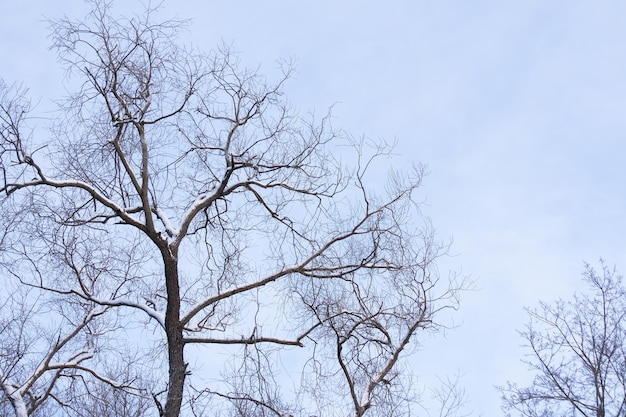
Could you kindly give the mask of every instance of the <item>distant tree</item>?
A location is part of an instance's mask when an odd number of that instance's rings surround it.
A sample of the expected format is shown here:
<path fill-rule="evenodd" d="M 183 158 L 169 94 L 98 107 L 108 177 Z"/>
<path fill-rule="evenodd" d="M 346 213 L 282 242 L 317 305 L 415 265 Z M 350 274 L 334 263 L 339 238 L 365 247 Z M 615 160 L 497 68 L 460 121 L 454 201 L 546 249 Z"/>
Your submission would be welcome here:
<path fill-rule="evenodd" d="M 147 408 L 143 399 L 149 392 L 135 389 L 137 375 L 133 375 L 133 367 L 120 363 L 110 364 L 98 362 L 99 343 L 105 334 L 111 331 L 115 324 L 101 321 L 109 307 L 87 302 L 70 302 L 41 291 L 16 277 L 4 276 L 0 293 L 0 415 L 21 417 L 34 416 L 58 416 L 57 410 L 59 406 L 65 409 L 66 415 L 83 416 L 100 416 L 111 415 L 129 417 L 145 415 L 140 411 Z M 97 412 L 98 406 L 107 412 Z M 43 280 L 42 275 L 35 278 Z"/>
<path fill-rule="evenodd" d="M 24 285 L 62 303 L 98 314 L 101 329 L 90 332 L 93 354 L 74 367 L 70 356 L 62 367 L 76 373 L 71 392 L 85 401 L 85 407 L 61 400 L 55 402 L 69 415 L 98 415 L 98 409 L 132 416 L 147 412 L 147 399 L 161 416 L 200 415 L 279 416 L 321 409 L 343 415 L 402 415 L 411 405 L 410 387 L 402 384 L 402 358 L 410 352 L 420 332 L 438 330 L 437 313 L 458 306 L 458 291 L 467 284 L 453 275 L 439 277 L 436 261 L 447 252 L 413 198 L 425 174 L 421 166 L 408 174 L 392 172 L 383 193 L 374 193 L 368 185 L 382 175 L 372 168 L 392 150 L 385 143 L 358 141 L 333 129 L 329 117 L 305 120 L 290 110 L 281 90 L 292 69 L 286 64 L 275 84 L 245 68 L 227 47 L 206 56 L 178 46 L 175 36 L 186 23 L 177 21 L 154 22 L 154 9 L 131 19 L 113 16 L 107 1 L 93 1 L 91 13 L 81 21 L 66 19 L 52 22 L 53 43 L 75 92 L 62 102 L 58 119 L 47 132 L 35 127 L 25 92 L 4 86 L 0 94 L 0 168 L 2 172 L 0 207 L 5 214 L 5 240 L 20 243 L 3 247 L 5 269 Z M 303 376 L 303 389 L 281 390 L 284 361 L 304 364 L 304 373 L 294 368 L 287 374 Z M 120 405 L 120 390 L 129 395 L 121 412 L 106 403 Z M 12 398 L 21 395 L 5 382 L 4 395 Z M 128 363 L 132 372 L 125 374 L 118 365 Z M 65 313 L 80 325 L 78 313 Z"/>
<path fill-rule="evenodd" d="M 5 292 L 0 300 L 0 391 L 3 395 L 0 399 L 0 415 L 9 415 L 13 413 L 18 417 L 24 417 L 35 414 L 42 415 L 47 399 L 52 398 L 57 401 L 63 401 L 63 388 L 85 361 L 93 357 L 94 353 L 84 340 L 89 333 L 88 326 L 98 314 L 102 314 L 103 309 L 95 309 L 82 313 L 75 311 L 73 319 L 61 315 L 50 306 L 43 303 L 34 291 L 24 288 L 8 286 L 11 290 Z M 43 316 L 47 318 L 44 324 L 40 322 Z"/>
<path fill-rule="evenodd" d="M 508 416 L 519 415 L 533 417 L 559 416 L 616 417 L 626 415 L 626 295 L 621 276 L 601 262 L 601 272 L 597 272 L 589 265 L 585 265 L 584 278 L 589 287 L 589 293 L 577 294 L 569 301 L 560 300 L 551 304 L 543 303 L 537 308 L 528 310 L 531 319 L 525 331 L 521 332 L 529 352 L 525 360 L 535 375 L 529 387 L 520 387 L 512 382 L 501 388 L 503 395 L 503 407 Z"/>

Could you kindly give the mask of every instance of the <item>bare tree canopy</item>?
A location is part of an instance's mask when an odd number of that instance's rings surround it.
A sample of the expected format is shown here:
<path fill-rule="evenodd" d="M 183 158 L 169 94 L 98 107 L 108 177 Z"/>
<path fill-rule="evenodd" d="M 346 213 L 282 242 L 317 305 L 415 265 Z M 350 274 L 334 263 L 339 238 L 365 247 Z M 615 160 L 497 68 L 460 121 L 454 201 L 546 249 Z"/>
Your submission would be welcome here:
<path fill-rule="evenodd" d="M 579 416 L 596 417 L 623 416 L 626 409 L 626 295 L 621 276 L 602 262 L 600 272 L 595 271 L 590 265 L 586 265 L 583 276 L 589 287 L 589 293 L 577 294 L 569 301 L 560 300 L 551 304 L 543 303 L 537 308 L 528 310 L 531 319 L 525 331 L 521 332 L 529 352 L 525 361 L 536 376 L 529 387 L 520 387 L 512 382 L 502 388 L 504 408 L 509 416 L 519 415 L 532 417 L 549 416 Z"/>
<path fill-rule="evenodd" d="M 333 128 L 330 117 L 303 119 L 289 107 L 282 90 L 293 69 L 283 64 L 281 77 L 274 82 L 243 66 L 228 47 L 206 55 L 179 46 L 175 38 L 186 22 L 154 21 L 155 9 L 133 18 L 114 16 L 108 2 L 95 0 L 86 19 L 52 21 L 53 44 L 75 90 L 61 105 L 58 117 L 47 130 L 37 127 L 25 90 L 0 84 L 0 149 L 2 225 L 2 262 L 8 276 L 21 290 L 36 294 L 44 304 L 28 303 L 29 297 L 11 298 L 18 308 L 2 308 L 2 326 L 29 330 L 15 339 L 2 332 L 0 374 L 3 410 L 12 409 L 17 416 L 45 415 L 47 406 L 62 408 L 67 415 L 96 416 L 106 409 L 118 415 L 202 416 L 409 415 L 415 397 L 402 359 L 418 345 L 418 333 L 438 330 L 437 312 L 458 306 L 458 291 L 468 284 L 454 275 L 439 276 L 436 261 L 447 253 L 447 244 L 440 242 L 415 198 L 424 175 L 422 166 L 409 173 L 391 172 L 384 190 L 376 192 L 367 185 L 381 176 L 374 168 L 392 154 L 388 144 L 352 138 Z M 49 313 L 36 306 L 49 305 L 50 325 L 43 340 L 29 323 L 33 315 Z"/>

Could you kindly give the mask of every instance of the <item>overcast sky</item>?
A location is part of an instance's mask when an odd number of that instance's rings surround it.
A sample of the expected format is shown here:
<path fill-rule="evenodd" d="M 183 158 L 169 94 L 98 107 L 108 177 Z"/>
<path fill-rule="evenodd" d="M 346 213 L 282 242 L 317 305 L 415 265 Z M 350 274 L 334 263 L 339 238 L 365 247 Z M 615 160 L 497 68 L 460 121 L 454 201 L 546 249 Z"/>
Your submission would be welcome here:
<path fill-rule="evenodd" d="M 195 19 L 186 40 L 207 51 L 223 41 L 234 44 L 245 62 L 271 74 L 278 58 L 296 58 L 298 72 L 287 88 L 292 103 L 302 111 L 315 110 L 321 113 L 334 104 L 335 123 L 354 135 L 397 140 L 395 165 L 408 167 L 417 161 L 428 165 L 431 172 L 422 191 L 428 203 L 424 208 L 443 238 L 453 237 L 452 257 L 441 263 L 442 273 L 451 268 L 478 279 L 479 291 L 466 294 L 456 319 L 462 326 L 441 338 L 429 342 L 413 359 L 414 372 L 426 381 L 458 371 L 467 390 L 469 409 L 487 416 L 500 415 L 499 396 L 493 385 L 527 379 L 516 332 L 527 322 L 522 307 L 568 295 L 579 285 L 584 260 L 596 264 L 600 257 L 626 271 L 626 139 L 626 1 L 527 0 L 509 1 L 461 0 L 363 1 L 229 1 L 165 0 L 163 14 Z M 0 18 L 0 79 L 25 84 L 43 109 L 63 90 L 53 54 L 48 51 L 47 27 L 42 17 L 82 16 L 87 8 L 81 1 L 31 1 L 3 3 Z"/>

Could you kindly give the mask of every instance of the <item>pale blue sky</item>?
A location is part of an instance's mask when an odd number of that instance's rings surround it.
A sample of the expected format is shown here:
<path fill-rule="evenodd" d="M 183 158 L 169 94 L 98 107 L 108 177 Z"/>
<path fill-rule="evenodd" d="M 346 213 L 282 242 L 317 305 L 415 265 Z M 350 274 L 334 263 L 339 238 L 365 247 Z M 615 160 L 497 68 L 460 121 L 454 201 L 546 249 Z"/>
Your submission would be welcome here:
<path fill-rule="evenodd" d="M 396 165 L 424 162 L 432 171 L 423 190 L 429 204 L 424 208 L 443 237 L 454 236 L 453 257 L 440 267 L 458 269 L 478 279 L 479 291 L 467 294 L 456 320 L 464 323 L 444 339 L 432 341 L 414 358 L 415 374 L 425 373 L 425 380 L 457 371 L 464 375 L 470 409 L 489 417 L 499 415 L 499 396 L 492 386 L 528 377 L 520 363 L 520 341 L 515 331 L 526 322 L 522 307 L 543 299 L 566 297 L 579 285 L 583 261 L 596 262 L 600 257 L 626 271 L 626 139 L 626 3 L 622 1 L 482 1 L 318 1 L 314 2 L 260 1 L 218 2 L 193 0 L 165 1 L 164 13 L 195 18 L 187 37 L 201 49 L 210 49 L 222 40 L 233 44 L 247 63 L 271 74 L 277 57 L 296 58 L 299 72 L 287 87 L 292 103 L 303 111 L 314 109 L 322 113 L 335 102 L 336 124 L 352 134 L 398 140 Z M 54 57 L 47 49 L 47 30 L 41 16 L 82 15 L 86 7 L 80 1 L 34 1 L 3 3 L 0 19 L 0 77 L 9 82 L 24 82 L 45 109 L 50 98 L 63 93 Z"/>

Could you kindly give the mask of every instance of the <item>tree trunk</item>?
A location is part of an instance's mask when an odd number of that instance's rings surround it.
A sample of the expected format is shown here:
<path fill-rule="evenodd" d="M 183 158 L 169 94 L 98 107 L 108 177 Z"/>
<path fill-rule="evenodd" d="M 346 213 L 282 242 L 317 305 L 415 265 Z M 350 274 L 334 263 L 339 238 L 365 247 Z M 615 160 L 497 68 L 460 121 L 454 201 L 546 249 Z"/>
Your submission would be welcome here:
<path fill-rule="evenodd" d="M 169 383 L 164 415 L 166 417 L 179 417 L 180 415 L 186 374 L 186 365 L 184 359 L 184 348 L 182 328 L 180 321 L 180 294 L 177 261 L 175 255 L 167 251 L 163 256 L 165 268 L 165 273 L 167 297 L 167 306 L 165 316 L 165 326 L 168 350 Z"/>

